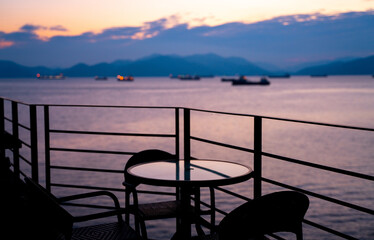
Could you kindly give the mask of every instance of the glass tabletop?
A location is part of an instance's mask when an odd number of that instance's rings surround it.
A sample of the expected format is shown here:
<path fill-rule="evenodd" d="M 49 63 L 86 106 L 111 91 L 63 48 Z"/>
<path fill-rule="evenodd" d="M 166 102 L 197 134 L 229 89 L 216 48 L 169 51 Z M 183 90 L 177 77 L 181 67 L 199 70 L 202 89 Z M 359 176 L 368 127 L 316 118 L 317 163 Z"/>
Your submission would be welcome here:
<path fill-rule="evenodd" d="M 159 185 L 170 186 L 187 184 L 204 186 L 203 185 L 209 186 L 213 184 L 218 185 L 222 185 L 231 184 L 235 182 L 240 182 L 248 179 L 251 177 L 252 169 L 246 166 L 236 163 L 218 160 L 208 160 L 200 159 L 198 160 L 190 160 L 189 164 L 183 160 L 175 161 L 160 161 L 145 163 L 133 166 L 128 169 L 128 173 L 135 177 L 139 178 L 143 182 L 154 185 Z"/>

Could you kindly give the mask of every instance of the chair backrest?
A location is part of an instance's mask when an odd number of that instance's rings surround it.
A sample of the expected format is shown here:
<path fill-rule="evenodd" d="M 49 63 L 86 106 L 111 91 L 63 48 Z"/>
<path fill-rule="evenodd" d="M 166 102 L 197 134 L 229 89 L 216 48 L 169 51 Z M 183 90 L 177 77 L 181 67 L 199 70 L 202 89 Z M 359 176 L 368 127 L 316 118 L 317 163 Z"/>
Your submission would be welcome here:
<path fill-rule="evenodd" d="M 133 155 L 128 161 L 125 166 L 124 171 L 124 175 L 125 181 L 134 185 L 138 185 L 139 183 L 132 178 L 132 176 L 127 173 L 127 169 L 132 166 L 137 164 L 156 161 L 161 160 L 173 160 L 177 161 L 176 157 L 168 152 L 156 149 L 151 149 L 147 150 L 144 150 Z"/>
<path fill-rule="evenodd" d="M 266 234 L 278 232 L 291 232 L 296 234 L 298 240 L 302 239 L 302 221 L 309 206 L 309 200 L 307 196 L 301 193 L 292 191 L 283 191 L 269 194 L 247 202 L 235 209 L 231 212 L 220 222 L 218 230 L 219 239 L 222 240 L 234 239 L 239 240 L 245 240 L 249 238 L 260 238 Z"/>
<path fill-rule="evenodd" d="M 36 226 L 41 229 L 34 230 L 37 234 L 39 239 L 54 239 L 61 234 L 65 235 L 66 238 L 70 238 L 72 230 L 73 222 L 73 216 L 64 209 L 58 202 L 57 198 L 50 193 L 44 188 L 30 178 L 24 178 L 27 186 L 29 207 L 32 215 L 36 215 L 32 218 L 37 222 Z"/>

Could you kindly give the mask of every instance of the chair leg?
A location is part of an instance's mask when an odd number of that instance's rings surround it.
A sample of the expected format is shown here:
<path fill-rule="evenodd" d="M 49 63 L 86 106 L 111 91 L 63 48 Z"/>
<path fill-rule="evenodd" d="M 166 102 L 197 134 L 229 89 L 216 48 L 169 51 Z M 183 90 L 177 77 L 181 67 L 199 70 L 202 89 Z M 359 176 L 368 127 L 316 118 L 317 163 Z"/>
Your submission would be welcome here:
<path fill-rule="evenodd" d="M 198 218 L 200 217 L 200 188 L 196 188 L 194 189 L 195 205 L 195 214 L 197 214 L 197 216 L 193 216 L 195 219 L 195 217 Z M 204 231 L 203 231 L 199 220 L 196 220 L 195 223 L 195 227 L 197 232 L 199 236 L 201 236 L 205 235 Z"/>
<path fill-rule="evenodd" d="M 209 188 L 210 192 L 210 198 L 211 202 L 210 200 L 211 210 L 211 223 L 210 221 L 211 226 L 210 233 L 213 234 L 215 230 L 215 195 L 214 188 L 212 187 Z"/>
<path fill-rule="evenodd" d="M 146 228 L 145 223 L 142 219 L 139 224 L 141 229 L 142 234 L 142 238 L 146 240 L 147 238 L 148 240 L 147 232 Z"/>
<path fill-rule="evenodd" d="M 129 209 L 130 205 L 130 193 L 126 191 L 125 194 L 125 208 L 128 209 Z M 131 213 L 127 212 L 125 214 L 125 220 L 128 224 L 130 221 L 130 214 Z"/>
<path fill-rule="evenodd" d="M 300 223 L 300 225 L 299 229 L 295 232 L 296 236 L 296 239 L 299 240 L 303 240 L 303 236 L 302 223 Z"/>

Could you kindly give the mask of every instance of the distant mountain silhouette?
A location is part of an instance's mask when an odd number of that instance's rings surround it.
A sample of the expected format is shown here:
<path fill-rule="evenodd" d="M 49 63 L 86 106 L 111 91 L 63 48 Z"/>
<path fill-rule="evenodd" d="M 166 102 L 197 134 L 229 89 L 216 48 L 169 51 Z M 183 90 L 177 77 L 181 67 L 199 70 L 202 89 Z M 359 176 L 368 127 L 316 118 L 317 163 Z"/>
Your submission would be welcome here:
<path fill-rule="evenodd" d="M 69 68 L 61 69 L 54 69 L 43 67 L 27 67 L 8 61 L 0 61 L 0 77 L 34 77 L 38 73 L 44 75 L 57 74 L 62 73 L 67 76 L 74 77 L 110 76 L 130 74 L 137 76 L 167 76 L 170 74 L 176 75 L 181 74 L 204 75 L 228 75 L 241 74 L 248 75 L 267 74 L 267 71 L 257 66 L 242 58 L 231 57 L 227 58 L 212 54 L 207 54 L 203 55 L 195 55 L 184 57 L 173 55 L 154 55 L 134 61 L 126 60 L 120 60 L 110 63 L 100 63 L 92 66 L 82 63 L 80 63 Z"/>
<path fill-rule="evenodd" d="M 0 77 L 4 78 L 21 77 L 35 77 L 37 73 L 42 73 L 48 75 L 57 74 L 62 70 L 56 69 L 52 69 L 40 66 L 41 67 L 26 67 L 22 65 L 20 65 L 11 61 L 0 60 Z"/>
<path fill-rule="evenodd" d="M 374 74 L 374 55 L 365 58 L 361 58 L 348 61 L 338 61 L 327 64 L 320 65 L 309 67 L 303 68 L 295 74 L 302 75 L 319 75 L 323 74 L 332 75 L 369 75 Z"/>
<path fill-rule="evenodd" d="M 176 75 L 180 74 L 203 75 L 233 75 L 237 74 L 250 75 L 267 75 L 272 73 L 242 58 L 236 57 L 223 57 L 213 54 L 201 54 L 183 57 L 175 55 L 153 55 L 133 61 L 129 60 L 120 60 L 110 63 L 102 63 L 91 65 L 80 63 L 69 68 L 49 68 L 40 66 L 36 67 L 26 67 L 10 61 L 0 60 L 0 78 L 25 77 L 35 77 L 37 73 L 44 75 L 56 75 L 62 73 L 66 76 L 71 77 L 115 76 L 119 74 L 124 75 L 130 74 L 136 76 L 167 76 L 170 74 Z M 316 66 L 307 67 L 293 73 L 297 75 L 317 75 L 321 74 L 334 75 L 353 75 L 374 74 L 374 56 L 347 61 L 338 61 Z"/>

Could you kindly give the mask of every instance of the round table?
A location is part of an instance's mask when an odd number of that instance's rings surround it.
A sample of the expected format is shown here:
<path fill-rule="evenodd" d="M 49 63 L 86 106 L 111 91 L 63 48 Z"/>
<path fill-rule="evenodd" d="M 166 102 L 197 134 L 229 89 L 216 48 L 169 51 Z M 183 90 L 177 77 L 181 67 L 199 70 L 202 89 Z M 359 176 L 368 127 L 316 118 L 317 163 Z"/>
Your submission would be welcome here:
<path fill-rule="evenodd" d="M 181 188 L 181 199 L 182 209 L 189 209 L 191 204 L 190 201 L 190 190 L 194 187 L 213 187 L 233 184 L 245 181 L 251 178 L 253 173 L 251 168 L 241 164 L 219 160 L 198 159 L 189 161 L 181 160 L 162 160 L 143 163 L 132 166 L 127 171 L 131 176 L 137 179 L 140 183 L 157 186 L 173 186 Z M 191 222 L 184 218 L 187 214 L 181 213 L 181 219 L 179 228 L 184 239 L 189 239 L 191 236 Z"/>

